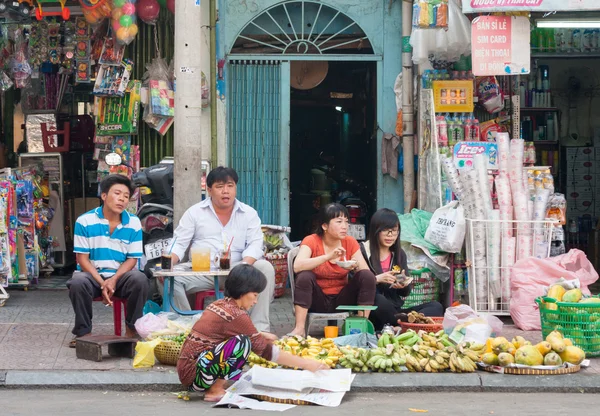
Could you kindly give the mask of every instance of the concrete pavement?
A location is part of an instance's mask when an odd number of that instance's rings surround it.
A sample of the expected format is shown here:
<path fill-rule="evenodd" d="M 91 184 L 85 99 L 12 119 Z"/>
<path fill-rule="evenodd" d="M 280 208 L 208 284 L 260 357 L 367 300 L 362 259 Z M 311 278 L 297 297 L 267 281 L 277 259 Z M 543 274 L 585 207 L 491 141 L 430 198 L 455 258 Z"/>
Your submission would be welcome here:
<path fill-rule="evenodd" d="M 11 297 L 0 311 L 0 388 L 82 388 L 142 391 L 146 390 L 175 391 L 180 388 L 174 367 L 157 364 L 153 369 L 132 369 L 132 359 L 119 359 L 107 357 L 100 363 L 76 359 L 75 350 L 67 347 L 74 317 L 66 290 L 37 290 L 28 292 L 11 291 Z M 478 372 L 473 374 L 359 374 L 354 382 L 353 391 L 512 391 L 600 392 L 600 360 L 592 360 L 592 366 L 576 374 L 550 377 L 514 376 Z M 290 295 L 274 300 L 271 308 L 273 329 L 276 334 L 283 335 L 293 329 L 293 319 Z M 94 303 L 94 334 L 109 334 L 113 332 L 112 309 L 103 307 L 98 301 Z M 541 340 L 541 333 L 536 331 L 524 332 L 506 324 L 503 335 L 510 339 L 519 334 L 535 343 Z M 322 330 L 316 327 L 314 336 L 322 336 Z"/>
<path fill-rule="evenodd" d="M 430 416 L 490 415 L 497 416 L 512 416 L 516 415 L 539 416 L 555 415 L 568 416 L 597 415 L 598 395 L 567 394 L 557 395 L 540 393 L 534 394 L 470 393 L 414 393 L 404 392 L 400 394 L 350 392 L 344 398 L 341 405 L 335 408 L 329 408 L 313 406 L 298 406 L 282 413 L 291 416 L 350 416 L 371 414 L 396 416 L 419 415 L 421 411 Z M 195 396 L 188 402 L 178 400 L 174 394 L 149 392 L 128 393 L 102 390 L 73 392 L 56 390 L 52 391 L 0 391 L 0 400 L 3 416 L 44 415 L 78 416 L 82 414 L 97 416 L 117 413 L 121 414 L 150 416 L 155 415 L 163 416 L 167 415 L 190 416 L 247 414 L 249 413 L 228 409 L 215 409 Z"/>

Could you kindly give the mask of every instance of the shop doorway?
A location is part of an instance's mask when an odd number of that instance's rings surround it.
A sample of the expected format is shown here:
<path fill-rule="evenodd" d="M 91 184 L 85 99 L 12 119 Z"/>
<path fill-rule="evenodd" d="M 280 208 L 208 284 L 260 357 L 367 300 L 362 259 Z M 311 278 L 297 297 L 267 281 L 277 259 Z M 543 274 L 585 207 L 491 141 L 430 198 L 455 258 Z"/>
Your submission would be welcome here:
<path fill-rule="evenodd" d="M 318 208 L 330 202 L 340 202 L 350 205 L 352 222 L 350 234 L 362 240 L 365 236 L 367 221 L 376 206 L 377 151 L 376 110 L 377 97 L 376 78 L 376 62 L 318 61 L 297 61 L 291 63 L 289 176 L 290 180 L 290 213 L 291 239 L 298 240 L 315 231 Z"/>

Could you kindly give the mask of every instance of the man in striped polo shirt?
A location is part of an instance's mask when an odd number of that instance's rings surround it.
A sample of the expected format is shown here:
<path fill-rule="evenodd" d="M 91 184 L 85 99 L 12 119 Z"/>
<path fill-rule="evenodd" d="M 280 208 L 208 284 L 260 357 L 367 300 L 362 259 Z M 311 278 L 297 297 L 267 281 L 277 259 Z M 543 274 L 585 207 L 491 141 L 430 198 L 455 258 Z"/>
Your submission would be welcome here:
<path fill-rule="evenodd" d="M 74 250 L 77 260 L 77 270 L 67 284 L 75 315 L 75 325 L 72 331 L 74 337 L 69 346 L 75 347 L 75 338 L 92 333 L 92 300 L 102 296 L 105 306 L 112 306 L 112 295 L 126 300 L 126 336 L 131 337 L 137 336 L 134 325 L 135 321 L 142 316 L 144 305 L 147 299 L 149 286 L 147 277 L 138 268 L 138 262 L 142 255 L 142 232 L 140 220 L 134 215 L 128 213 L 125 209 L 134 190 L 132 183 L 127 177 L 120 175 L 109 175 L 100 183 L 102 205 L 80 216 L 75 224 Z"/>

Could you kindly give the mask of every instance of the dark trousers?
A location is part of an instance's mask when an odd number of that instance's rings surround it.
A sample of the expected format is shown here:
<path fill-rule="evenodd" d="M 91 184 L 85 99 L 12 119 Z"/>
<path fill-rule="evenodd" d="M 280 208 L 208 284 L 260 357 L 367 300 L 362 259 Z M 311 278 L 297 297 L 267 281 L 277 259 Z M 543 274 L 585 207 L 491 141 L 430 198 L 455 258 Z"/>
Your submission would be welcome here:
<path fill-rule="evenodd" d="M 311 312 L 322 313 L 330 313 L 335 312 L 335 308 L 340 305 L 373 305 L 376 291 L 376 279 L 373 273 L 369 270 L 361 270 L 355 274 L 337 295 L 328 295 L 324 294 L 317 281 L 317 276 L 311 271 L 304 271 L 299 273 L 295 278 L 294 304 L 307 309 Z"/>
<path fill-rule="evenodd" d="M 434 301 L 415 306 L 411 308 L 401 309 L 396 308 L 394 304 L 391 301 L 381 294 L 376 294 L 374 305 L 378 308 L 370 313 L 369 319 L 373 324 L 376 330 L 381 330 L 386 323 L 394 326 L 398 325 L 395 315 L 399 313 L 407 313 L 412 311 L 416 311 L 422 313 L 426 316 L 433 317 L 439 317 L 444 315 L 444 309 L 441 303 Z"/>
<path fill-rule="evenodd" d="M 91 333 L 92 329 L 92 320 L 93 312 L 92 305 L 93 299 L 102 296 L 100 286 L 88 272 L 75 272 L 72 277 L 67 283 L 69 290 L 69 295 L 75 314 L 75 323 L 72 333 L 79 337 Z M 116 297 L 127 300 L 126 305 L 126 325 L 131 329 L 135 329 L 134 324 L 143 314 L 143 308 L 147 299 L 149 287 L 148 277 L 139 270 L 131 270 L 123 275 L 117 282 L 114 295 Z"/>

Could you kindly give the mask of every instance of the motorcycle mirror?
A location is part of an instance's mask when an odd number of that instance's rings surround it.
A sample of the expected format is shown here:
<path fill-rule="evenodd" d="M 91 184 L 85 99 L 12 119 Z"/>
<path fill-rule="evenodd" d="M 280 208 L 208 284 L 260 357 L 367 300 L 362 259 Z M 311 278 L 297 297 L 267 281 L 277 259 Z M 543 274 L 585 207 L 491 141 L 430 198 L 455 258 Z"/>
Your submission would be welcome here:
<path fill-rule="evenodd" d="M 105 157 L 105 162 L 110 166 L 117 166 L 122 164 L 122 157 L 118 154 L 114 152 L 110 153 L 108 153 Z"/>

